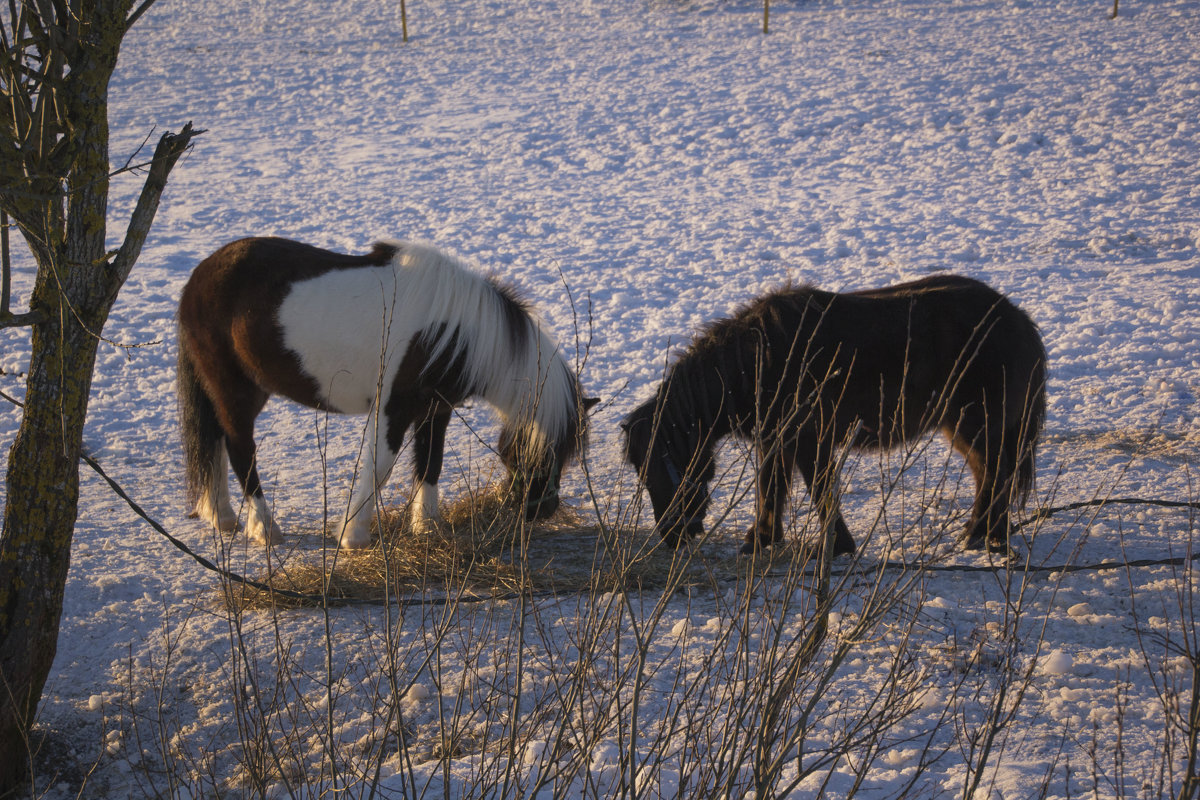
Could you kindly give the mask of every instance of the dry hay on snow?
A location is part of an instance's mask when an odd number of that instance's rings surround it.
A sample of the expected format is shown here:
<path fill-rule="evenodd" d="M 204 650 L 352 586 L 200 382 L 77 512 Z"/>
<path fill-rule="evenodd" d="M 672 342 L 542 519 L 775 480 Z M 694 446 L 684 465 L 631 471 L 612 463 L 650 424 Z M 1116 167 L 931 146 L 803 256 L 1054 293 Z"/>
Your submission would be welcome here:
<path fill-rule="evenodd" d="M 409 527 L 406 506 L 384 510 L 378 521 L 379 538 L 371 548 L 360 551 L 337 551 L 325 538 L 318 546 L 296 550 L 257 580 L 270 590 L 231 583 L 225 586 L 226 603 L 239 609 L 400 602 L 413 598 L 505 598 L 520 594 L 562 594 L 661 588 L 732 581 L 757 565 L 758 569 L 789 558 L 789 547 L 775 547 L 771 558 L 738 559 L 736 540 L 721 534 L 677 551 L 661 545 L 657 536 L 645 529 L 628 527 L 617 531 L 597 523 L 595 516 L 564 506 L 549 519 L 530 524 L 502 502 L 498 488 L 463 496 L 443 509 L 444 524 L 434 531 L 416 532 Z"/>

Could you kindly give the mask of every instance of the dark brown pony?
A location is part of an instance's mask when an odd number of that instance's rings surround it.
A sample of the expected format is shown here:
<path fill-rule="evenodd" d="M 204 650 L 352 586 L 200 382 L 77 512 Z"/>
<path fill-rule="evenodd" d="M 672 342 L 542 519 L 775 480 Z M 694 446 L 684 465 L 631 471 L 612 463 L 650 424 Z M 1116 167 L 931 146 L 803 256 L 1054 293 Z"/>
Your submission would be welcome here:
<path fill-rule="evenodd" d="M 282 539 L 265 500 L 255 463 L 254 420 L 273 393 L 330 413 L 370 414 L 363 456 L 364 474 L 356 479 L 338 536 L 343 548 L 368 545 L 372 504 L 410 429 L 414 430 L 415 494 L 411 513 L 414 527 L 423 528 L 438 520 L 437 483 L 442 464 L 445 435 L 453 407 L 476 395 L 497 408 L 504 420 L 497 451 L 512 475 L 511 499 L 531 518 L 547 516 L 558 507 L 560 474 L 586 440 L 586 407 L 578 379 L 537 316 L 508 287 L 475 273 L 453 257 L 422 244 L 382 243 L 365 255 L 343 255 L 285 239 L 251 237 L 224 246 L 198 265 L 183 290 L 179 311 L 178 394 L 188 483 L 196 514 L 224 532 L 236 529 L 237 519 L 228 488 L 228 468 L 231 464 L 247 503 L 247 533 L 263 544 Z"/>
<path fill-rule="evenodd" d="M 659 533 L 672 544 L 702 532 L 717 441 L 731 434 L 755 443 L 758 459 L 756 520 L 747 535 L 744 553 L 782 540 L 782 512 L 795 466 L 808 484 L 824 526 L 834 526 L 834 555 L 853 553 L 856 545 L 842 518 L 836 498 L 835 450 L 846 444 L 856 448 L 889 448 L 938 428 L 967 460 L 976 482 L 976 496 L 965 534 L 966 547 L 1003 549 L 1008 546 L 1010 506 L 1026 497 L 1034 481 L 1036 445 L 1045 414 L 1046 354 L 1037 328 L 1027 315 L 986 284 L 964 277 L 939 275 L 887 288 L 837 294 L 806 287 L 787 287 L 758 298 L 731 317 L 710 325 L 671 366 L 655 395 L 625 418 L 626 456 L 649 493 Z"/>

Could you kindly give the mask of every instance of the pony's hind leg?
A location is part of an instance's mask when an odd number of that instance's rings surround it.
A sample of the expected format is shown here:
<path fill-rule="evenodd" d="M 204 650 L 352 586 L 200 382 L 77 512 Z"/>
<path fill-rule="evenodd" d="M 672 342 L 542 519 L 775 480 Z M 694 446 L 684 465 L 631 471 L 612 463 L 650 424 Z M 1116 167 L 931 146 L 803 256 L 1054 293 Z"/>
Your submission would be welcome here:
<path fill-rule="evenodd" d="M 193 355 L 190 337 L 180 328 L 176 384 L 185 471 L 189 500 L 193 503 L 190 516 L 199 517 L 222 533 L 233 533 L 237 526 L 237 515 L 231 503 L 229 491 L 229 465 L 225 447 L 226 432 L 213 399 L 205 388 L 201 376 L 201 367 L 213 368 L 212 360 L 202 363 Z"/>
<path fill-rule="evenodd" d="M 229 492 L 228 471 L 232 467 L 248 503 L 247 534 L 255 540 L 268 544 L 282 541 L 280 531 L 271 518 L 255 467 L 254 421 L 269 396 L 240 370 L 232 353 L 223 352 L 201 329 L 199 346 L 194 340 L 197 332 L 181 324 L 177 384 L 189 491 L 196 501 L 194 513 L 222 532 L 236 531 L 237 519 Z"/>
<path fill-rule="evenodd" d="M 965 424 L 966 419 L 954 430 L 947 431 L 953 447 L 964 456 L 976 482 L 976 494 L 964 536 L 964 544 L 967 549 L 988 549 L 994 551 L 1005 551 L 1009 548 L 1010 512 L 1017 461 L 1015 448 L 1000 435 L 990 434 L 985 420 L 976 420 L 977 424 Z"/>
<path fill-rule="evenodd" d="M 282 543 L 283 539 L 282 533 L 271 512 L 263 492 L 255 464 L 255 449 L 251 440 L 249 448 L 231 444 L 229 458 L 235 472 L 243 486 L 246 506 L 246 521 L 245 528 L 248 538 L 263 545 L 273 545 Z"/>
<path fill-rule="evenodd" d="M 265 545 L 280 544 L 283 539 L 280 528 L 274 520 L 263 492 L 260 479 L 256 466 L 256 447 L 253 436 L 254 420 L 265 404 L 268 396 L 256 387 L 252 391 L 230 392 L 244 402 L 232 402 L 227 407 L 225 450 L 230 464 L 241 485 L 246 504 L 246 535 L 252 540 Z"/>
<path fill-rule="evenodd" d="M 442 467 L 446 431 L 451 418 L 452 408 L 440 403 L 435 405 L 416 427 L 414 433 L 414 495 L 412 499 L 410 514 L 411 527 L 416 532 L 427 532 L 436 528 L 442 521 L 439 507 L 438 482 Z"/>
<path fill-rule="evenodd" d="M 195 508 L 195 515 L 209 523 L 213 527 L 222 533 L 231 534 L 237 531 L 237 514 L 232 504 L 228 481 L 229 463 L 223 440 L 216 446 L 211 460 L 210 471 L 207 475 L 206 485 L 202 487 Z"/>

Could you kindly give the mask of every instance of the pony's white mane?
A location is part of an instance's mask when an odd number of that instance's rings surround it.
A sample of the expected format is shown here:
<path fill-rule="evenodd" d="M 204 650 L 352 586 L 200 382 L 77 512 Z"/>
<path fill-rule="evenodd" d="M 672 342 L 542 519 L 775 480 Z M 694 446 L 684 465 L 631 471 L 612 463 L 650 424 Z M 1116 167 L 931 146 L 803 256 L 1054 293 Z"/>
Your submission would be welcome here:
<path fill-rule="evenodd" d="M 530 448 L 547 448 L 564 437 L 575 420 L 577 397 L 576 381 L 560 351 L 559 345 L 535 311 L 522 305 L 520 317 L 526 327 L 523 351 L 512 351 L 510 298 L 506 298 L 494 282 L 469 268 L 459 259 L 424 243 L 388 242 L 398 248 L 391 262 L 396 274 L 398 293 L 407 309 L 414 310 L 431 323 L 441 324 L 439 337 L 429 344 L 433 358 L 443 354 L 462 358 L 467 386 L 498 409 L 507 423 L 528 428 Z"/>

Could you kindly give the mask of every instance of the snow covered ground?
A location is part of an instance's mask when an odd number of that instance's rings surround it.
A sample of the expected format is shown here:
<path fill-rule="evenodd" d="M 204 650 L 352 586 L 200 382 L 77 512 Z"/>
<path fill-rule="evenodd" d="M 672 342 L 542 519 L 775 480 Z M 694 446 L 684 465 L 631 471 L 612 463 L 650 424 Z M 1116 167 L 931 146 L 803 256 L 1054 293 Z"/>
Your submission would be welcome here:
<path fill-rule="evenodd" d="M 599 511 L 578 468 L 570 472 L 566 498 L 587 518 L 616 523 L 639 499 L 619 461 L 619 418 L 650 392 L 670 355 L 699 325 L 790 279 L 833 289 L 866 288 L 948 269 L 985 280 L 1008 294 L 1040 324 L 1050 356 L 1050 402 L 1035 505 L 1052 505 L 1108 495 L 1195 501 L 1200 430 L 1200 6 L 1196 0 L 1127 0 L 1115 21 L 1102 0 L 776 0 L 765 37 L 759 5 L 743 0 L 503 0 L 409 1 L 411 41 L 401 43 L 400 4 L 383 0 L 194 0 L 159 3 L 127 37 L 112 89 L 113 162 L 123 163 L 147 134 L 192 122 L 207 131 L 173 173 L 153 233 L 104 334 L 87 430 L 89 450 L 155 518 L 203 554 L 214 555 L 212 538 L 184 512 L 173 395 L 174 306 L 189 269 L 220 244 L 243 235 L 279 235 L 355 252 L 383 237 L 429 240 L 520 287 L 583 363 L 585 388 L 602 397 L 586 462 Z M 247 703 L 273 708 L 274 739 L 299 742 L 266 790 L 284 796 L 305 781 L 362 796 L 372 784 L 386 797 L 472 795 L 489 770 L 512 777 L 505 795 L 520 795 L 569 751 L 578 768 L 542 787 L 542 796 L 610 796 L 632 775 L 649 796 L 751 795 L 753 765 L 732 762 L 724 776 L 700 775 L 737 749 L 680 722 L 691 714 L 736 739 L 753 731 L 739 716 L 767 630 L 799 631 L 805 594 L 783 579 L 713 590 L 496 601 L 439 622 L 440 606 L 248 613 L 236 628 L 217 603 L 217 579 L 164 542 L 86 469 L 58 656 L 41 708 L 62 775 L 44 774 L 50 796 L 253 796 L 246 774 Z M 1177 565 L 1017 574 L 1006 596 L 1005 573 L 931 572 L 914 579 L 909 600 L 859 642 L 844 634 L 864 611 L 889 532 L 905 529 L 909 554 L 967 503 L 958 461 L 935 444 L 898 480 L 893 462 L 853 457 L 844 479 L 850 527 L 877 530 L 827 649 L 845 643 L 848 658 L 819 696 L 809 737 L 781 747 L 777 781 L 795 797 L 963 797 L 995 688 L 1026 670 L 975 797 L 1158 797 L 1186 766 L 1162 737 L 1191 698 L 1192 663 L 1177 648 L 1192 631 L 1195 570 Z M 285 532 L 305 545 L 281 557 L 312 558 L 317 548 L 324 469 L 335 499 L 351 467 L 360 420 L 323 420 L 275 403 L 258 422 L 264 480 Z M 1043 521 L 1028 556 L 1037 565 L 1186 557 L 1197 540 L 1194 512 L 1126 505 Z M 561 708 L 585 630 L 604 629 L 589 696 L 616 698 L 579 714 L 611 719 L 564 750 L 536 708 Z M 801 779 L 873 695 L 901 670 L 923 689 L 875 742 Z M 456 423 L 445 484 L 451 493 L 491 463 L 487 449 Z M 19 396 L 28 343 L 23 331 L 2 331 L 0 389 Z M 441 745 L 451 709 L 480 702 L 479 717 L 451 749 Z M 139 184 L 126 175 L 113 188 L 111 235 L 121 232 Z M 737 505 L 707 547 L 732 553 L 750 501 Z M 986 558 L 943 545 L 926 554 L 954 567 L 986 566 Z M 259 574 L 265 556 L 238 545 L 223 554 L 235 570 Z M 318 773 L 330 760 L 378 765 L 367 778 Z M 377 714 L 402 695 L 404 748 Z M 783 706 L 789 726 L 817 693 L 802 681 Z M 523 727 L 523 749 L 498 750 L 504 726 Z M 494 428 L 484 407 L 463 412 L 489 442 Z M 19 413 L 0 407 L 0 442 L 11 441 Z M 625 640 L 651 617 L 654 634 L 640 652 Z M 401 467 L 390 487 L 399 503 L 409 489 Z M 797 494 L 795 529 L 805 526 L 807 499 Z M 736 446 L 724 454 L 733 477 L 742 463 Z M 881 508 L 881 485 L 902 484 Z M 382 669 L 389 641 L 400 666 Z M 496 711 L 496 685 L 513 704 Z M 731 477 L 717 499 L 738 495 Z"/>

